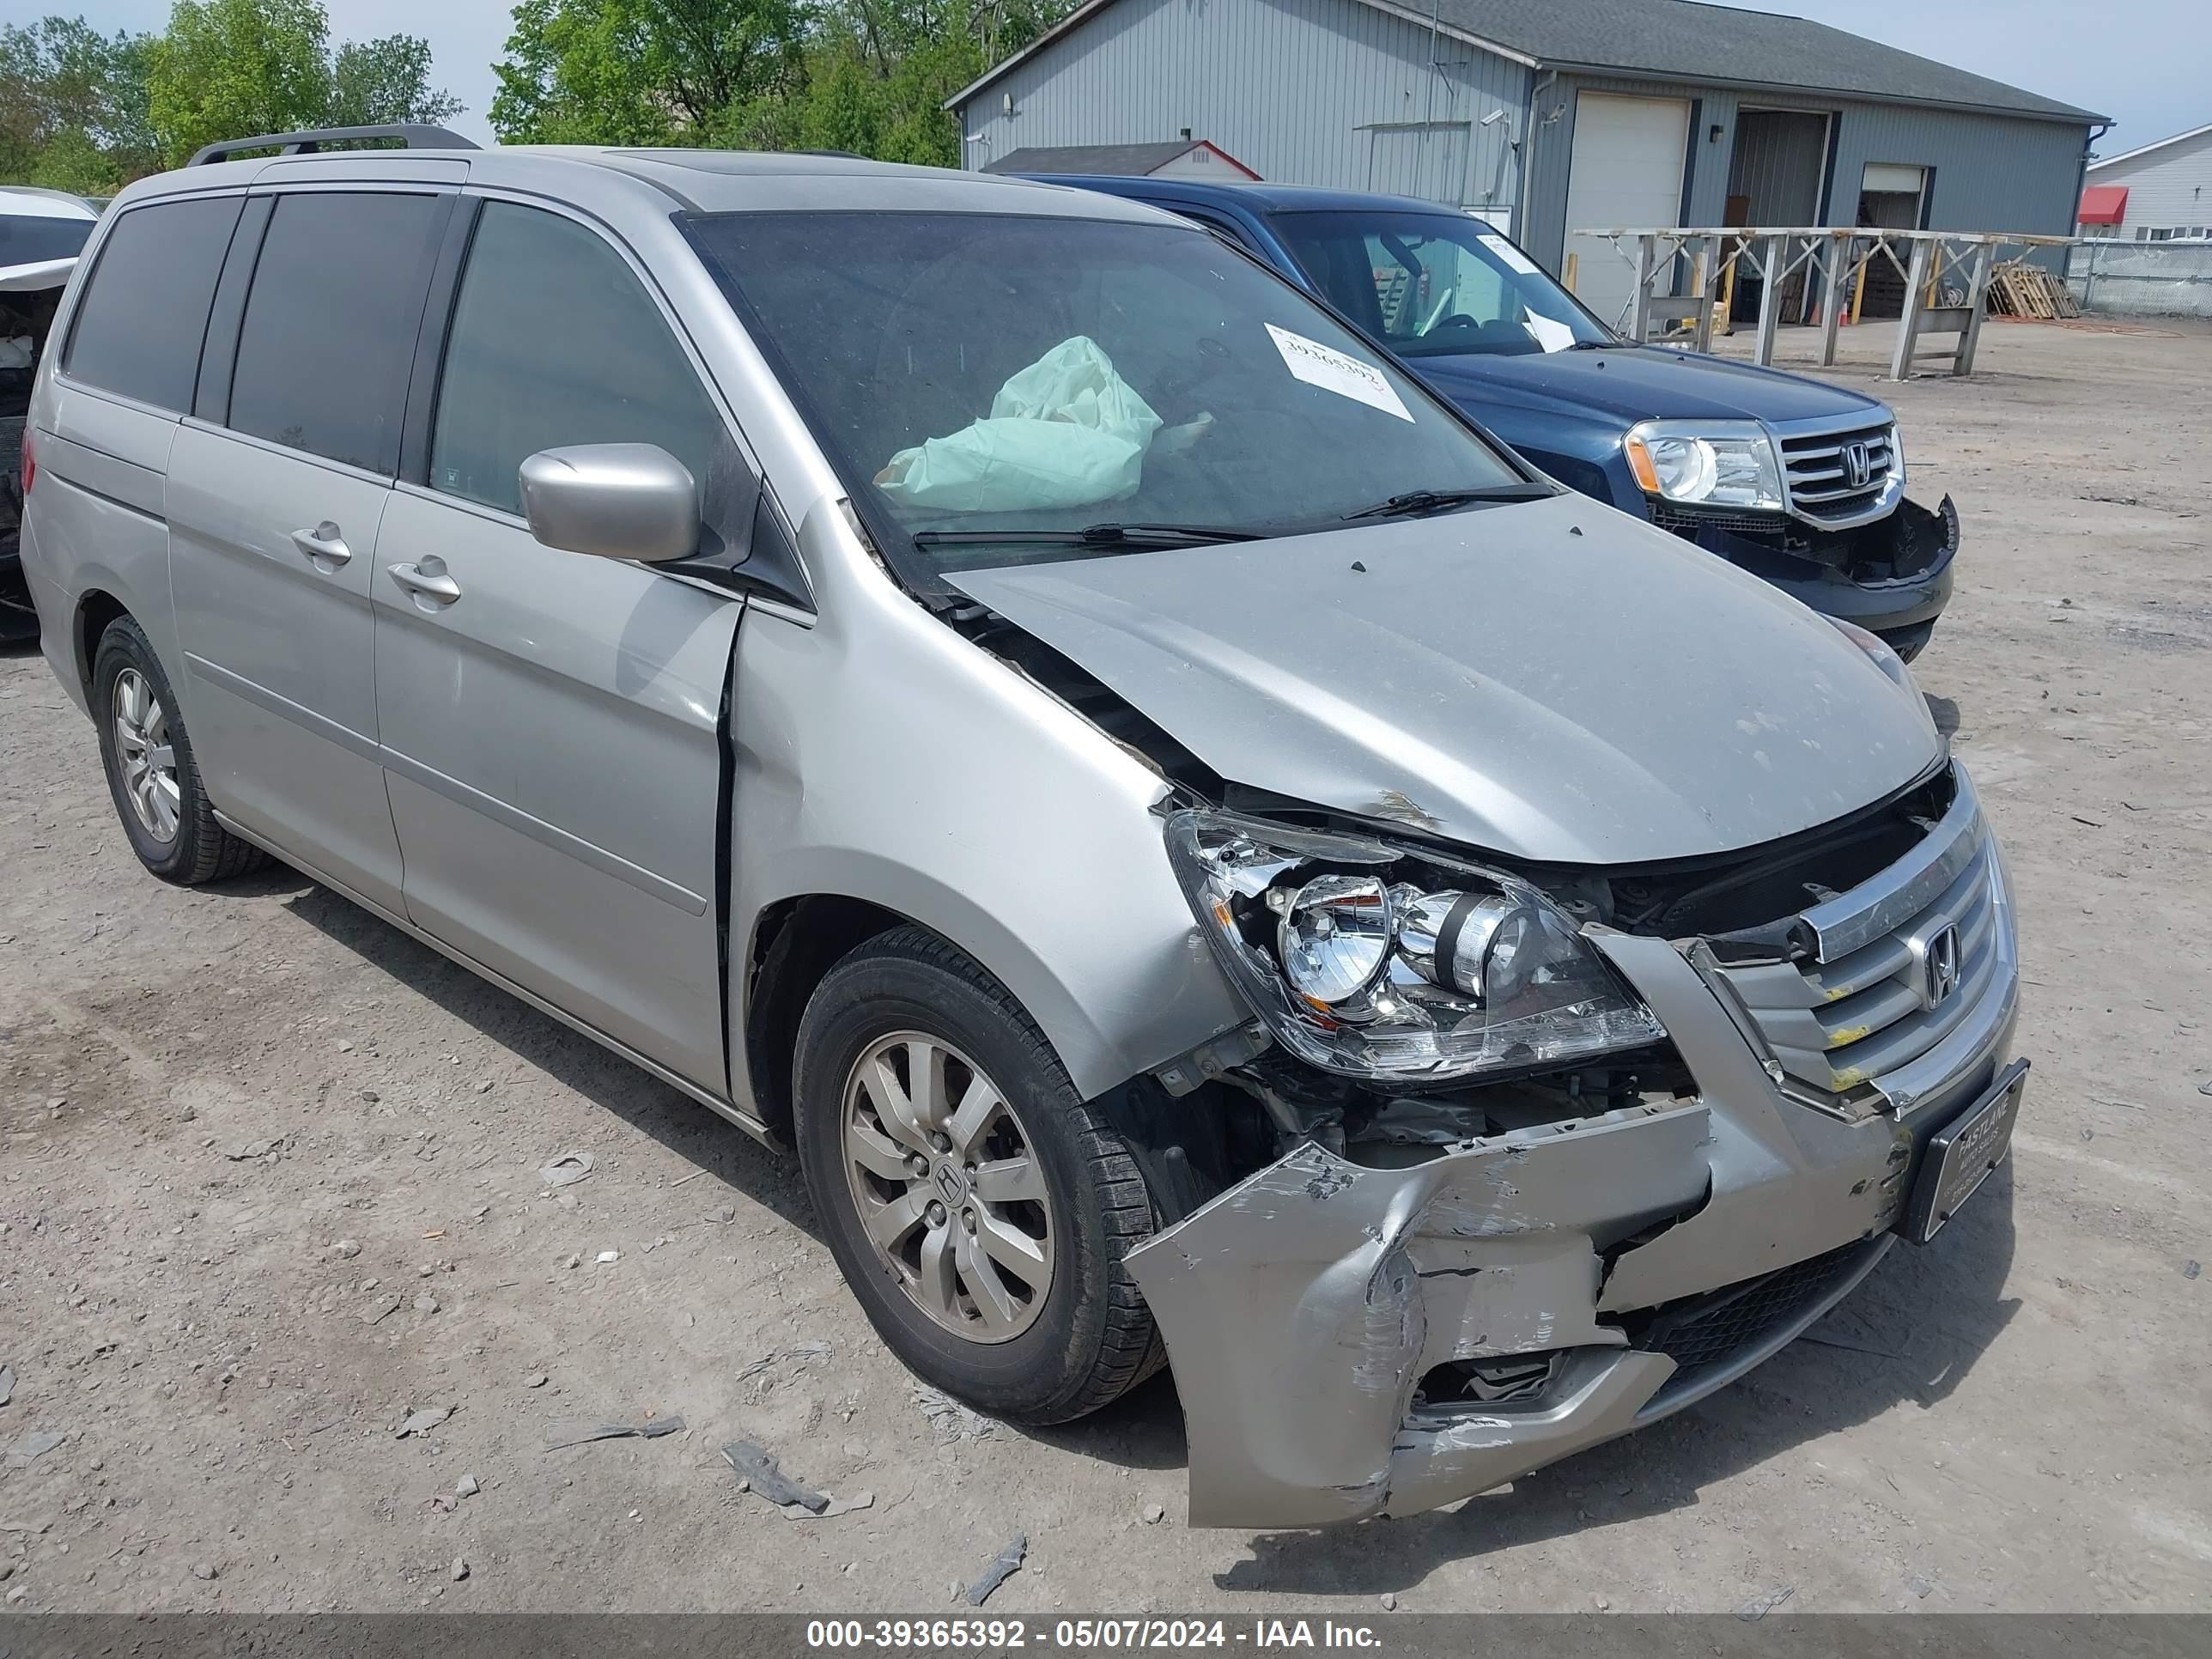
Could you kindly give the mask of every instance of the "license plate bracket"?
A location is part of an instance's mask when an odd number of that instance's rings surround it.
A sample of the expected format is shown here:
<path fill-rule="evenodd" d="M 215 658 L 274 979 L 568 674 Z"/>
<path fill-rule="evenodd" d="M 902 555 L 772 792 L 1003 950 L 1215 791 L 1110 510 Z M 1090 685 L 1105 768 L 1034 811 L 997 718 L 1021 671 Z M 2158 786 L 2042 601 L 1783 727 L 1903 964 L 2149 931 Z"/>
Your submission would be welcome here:
<path fill-rule="evenodd" d="M 1897 1229 L 1911 1243 L 1924 1244 L 1934 1237 L 2008 1156 L 2030 1061 L 2021 1057 L 2004 1068 L 1981 1097 L 1930 1137 L 1923 1156 L 1920 1171 Z"/>

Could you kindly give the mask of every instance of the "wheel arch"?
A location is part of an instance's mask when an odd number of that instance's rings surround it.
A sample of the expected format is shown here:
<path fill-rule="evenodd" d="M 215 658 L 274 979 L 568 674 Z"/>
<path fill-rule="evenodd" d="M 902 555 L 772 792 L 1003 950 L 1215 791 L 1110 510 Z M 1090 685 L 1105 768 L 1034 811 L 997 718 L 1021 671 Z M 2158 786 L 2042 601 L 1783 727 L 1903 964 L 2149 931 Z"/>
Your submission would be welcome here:
<path fill-rule="evenodd" d="M 813 992 L 836 962 L 866 940 L 908 924 L 911 919 L 874 902 L 833 893 L 812 893 L 781 899 L 764 907 L 755 918 L 749 945 L 742 959 L 740 1063 L 759 1118 L 780 1137 L 788 1139 L 793 1129 L 792 1087 L 798 1026 Z"/>
<path fill-rule="evenodd" d="M 93 666 L 101 637 L 115 621 L 127 617 L 137 620 L 121 599 L 104 587 L 91 587 L 80 595 L 74 615 L 71 635 L 77 682 L 88 706 L 92 690 Z"/>
<path fill-rule="evenodd" d="M 902 927 L 917 927 L 964 955 L 1017 1003 L 1037 1025 L 1061 1066 L 1086 1097 L 1125 1079 L 1135 1068 L 1115 1051 L 1043 962 L 984 915 L 948 919 L 938 905 L 890 902 L 848 892 L 817 890 L 785 896 L 761 907 L 751 921 L 740 987 L 742 1069 L 757 1114 L 778 1135 L 788 1135 L 793 1127 L 792 1085 L 798 1026 L 812 994 L 836 963 L 866 941 Z"/>
<path fill-rule="evenodd" d="M 775 1133 L 785 1135 L 791 1128 L 791 1079 L 798 1023 L 815 988 L 835 963 L 866 940 L 902 926 L 917 926 L 968 957 L 1018 1005 L 1036 1025 L 1080 1094 L 1088 1099 L 1127 1079 L 1144 1066 L 1096 1020 L 1074 983 L 988 909 L 907 868 L 889 885 L 849 879 L 836 886 L 813 883 L 750 908 L 743 953 L 732 952 L 739 981 L 734 987 L 733 1036 L 744 1048 L 732 1071 L 750 1088 L 752 1110 Z M 848 869 L 848 878 L 866 873 Z"/>

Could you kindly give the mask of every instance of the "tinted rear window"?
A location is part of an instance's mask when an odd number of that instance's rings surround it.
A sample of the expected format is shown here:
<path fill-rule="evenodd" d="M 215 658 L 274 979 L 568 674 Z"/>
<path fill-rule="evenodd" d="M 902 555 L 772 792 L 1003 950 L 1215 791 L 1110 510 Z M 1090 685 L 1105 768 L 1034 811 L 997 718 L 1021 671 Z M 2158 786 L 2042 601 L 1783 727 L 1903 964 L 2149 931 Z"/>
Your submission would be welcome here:
<path fill-rule="evenodd" d="M 71 258 L 80 253 L 95 222 L 89 218 L 38 216 L 0 214 L 0 267 L 37 264 Z"/>
<path fill-rule="evenodd" d="M 125 210 L 103 242 L 91 280 L 77 308 L 64 367 L 76 380 L 173 410 L 190 408 L 214 289 L 244 198 L 233 197 L 160 204 Z"/>
<path fill-rule="evenodd" d="M 369 471 L 395 472 L 404 398 L 437 242 L 451 199 L 431 195 L 362 192 L 291 193 L 279 198 L 259 252 L 237 349 L 229 414 L 233 428 Z"/>

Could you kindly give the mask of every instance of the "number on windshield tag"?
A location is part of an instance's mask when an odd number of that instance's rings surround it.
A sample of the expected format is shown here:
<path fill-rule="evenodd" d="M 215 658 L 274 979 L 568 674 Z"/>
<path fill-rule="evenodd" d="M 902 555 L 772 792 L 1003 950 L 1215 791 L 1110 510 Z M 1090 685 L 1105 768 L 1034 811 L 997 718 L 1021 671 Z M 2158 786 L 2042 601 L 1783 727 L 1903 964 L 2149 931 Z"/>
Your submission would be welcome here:
<path fill-rule="evenodd" d="M 1271 323 L 1264 325 L 1291 374 L 1299 380 L 1358 402 L 1410 422 L 1414 420 L 1392 385 L 1377 368 Z"/>

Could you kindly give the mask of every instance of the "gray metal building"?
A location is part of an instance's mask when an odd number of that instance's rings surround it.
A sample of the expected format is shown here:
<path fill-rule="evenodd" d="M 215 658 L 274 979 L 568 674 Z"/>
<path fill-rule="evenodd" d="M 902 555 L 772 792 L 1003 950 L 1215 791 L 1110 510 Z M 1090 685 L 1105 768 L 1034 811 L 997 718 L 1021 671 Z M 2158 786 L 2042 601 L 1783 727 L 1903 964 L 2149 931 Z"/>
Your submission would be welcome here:
<path fill-rule="evenodd" d="M 1804 20 L 1681 0 L 1089 0 L 1059 26 L 947 101 L 960 118 L 970 169 L 1021 149 L 1206 139 L 1272 181 L 1402 192 L 1465 207 L 1496 220 L 1554 270 L 1577 250 L 1581 292 L 1602 313 L 1631 276 L 1607 245 L 1571 232 L 1621 226 L 1861 224 L 2070 234 L 2089 141 L 2106 118 Z"/>

